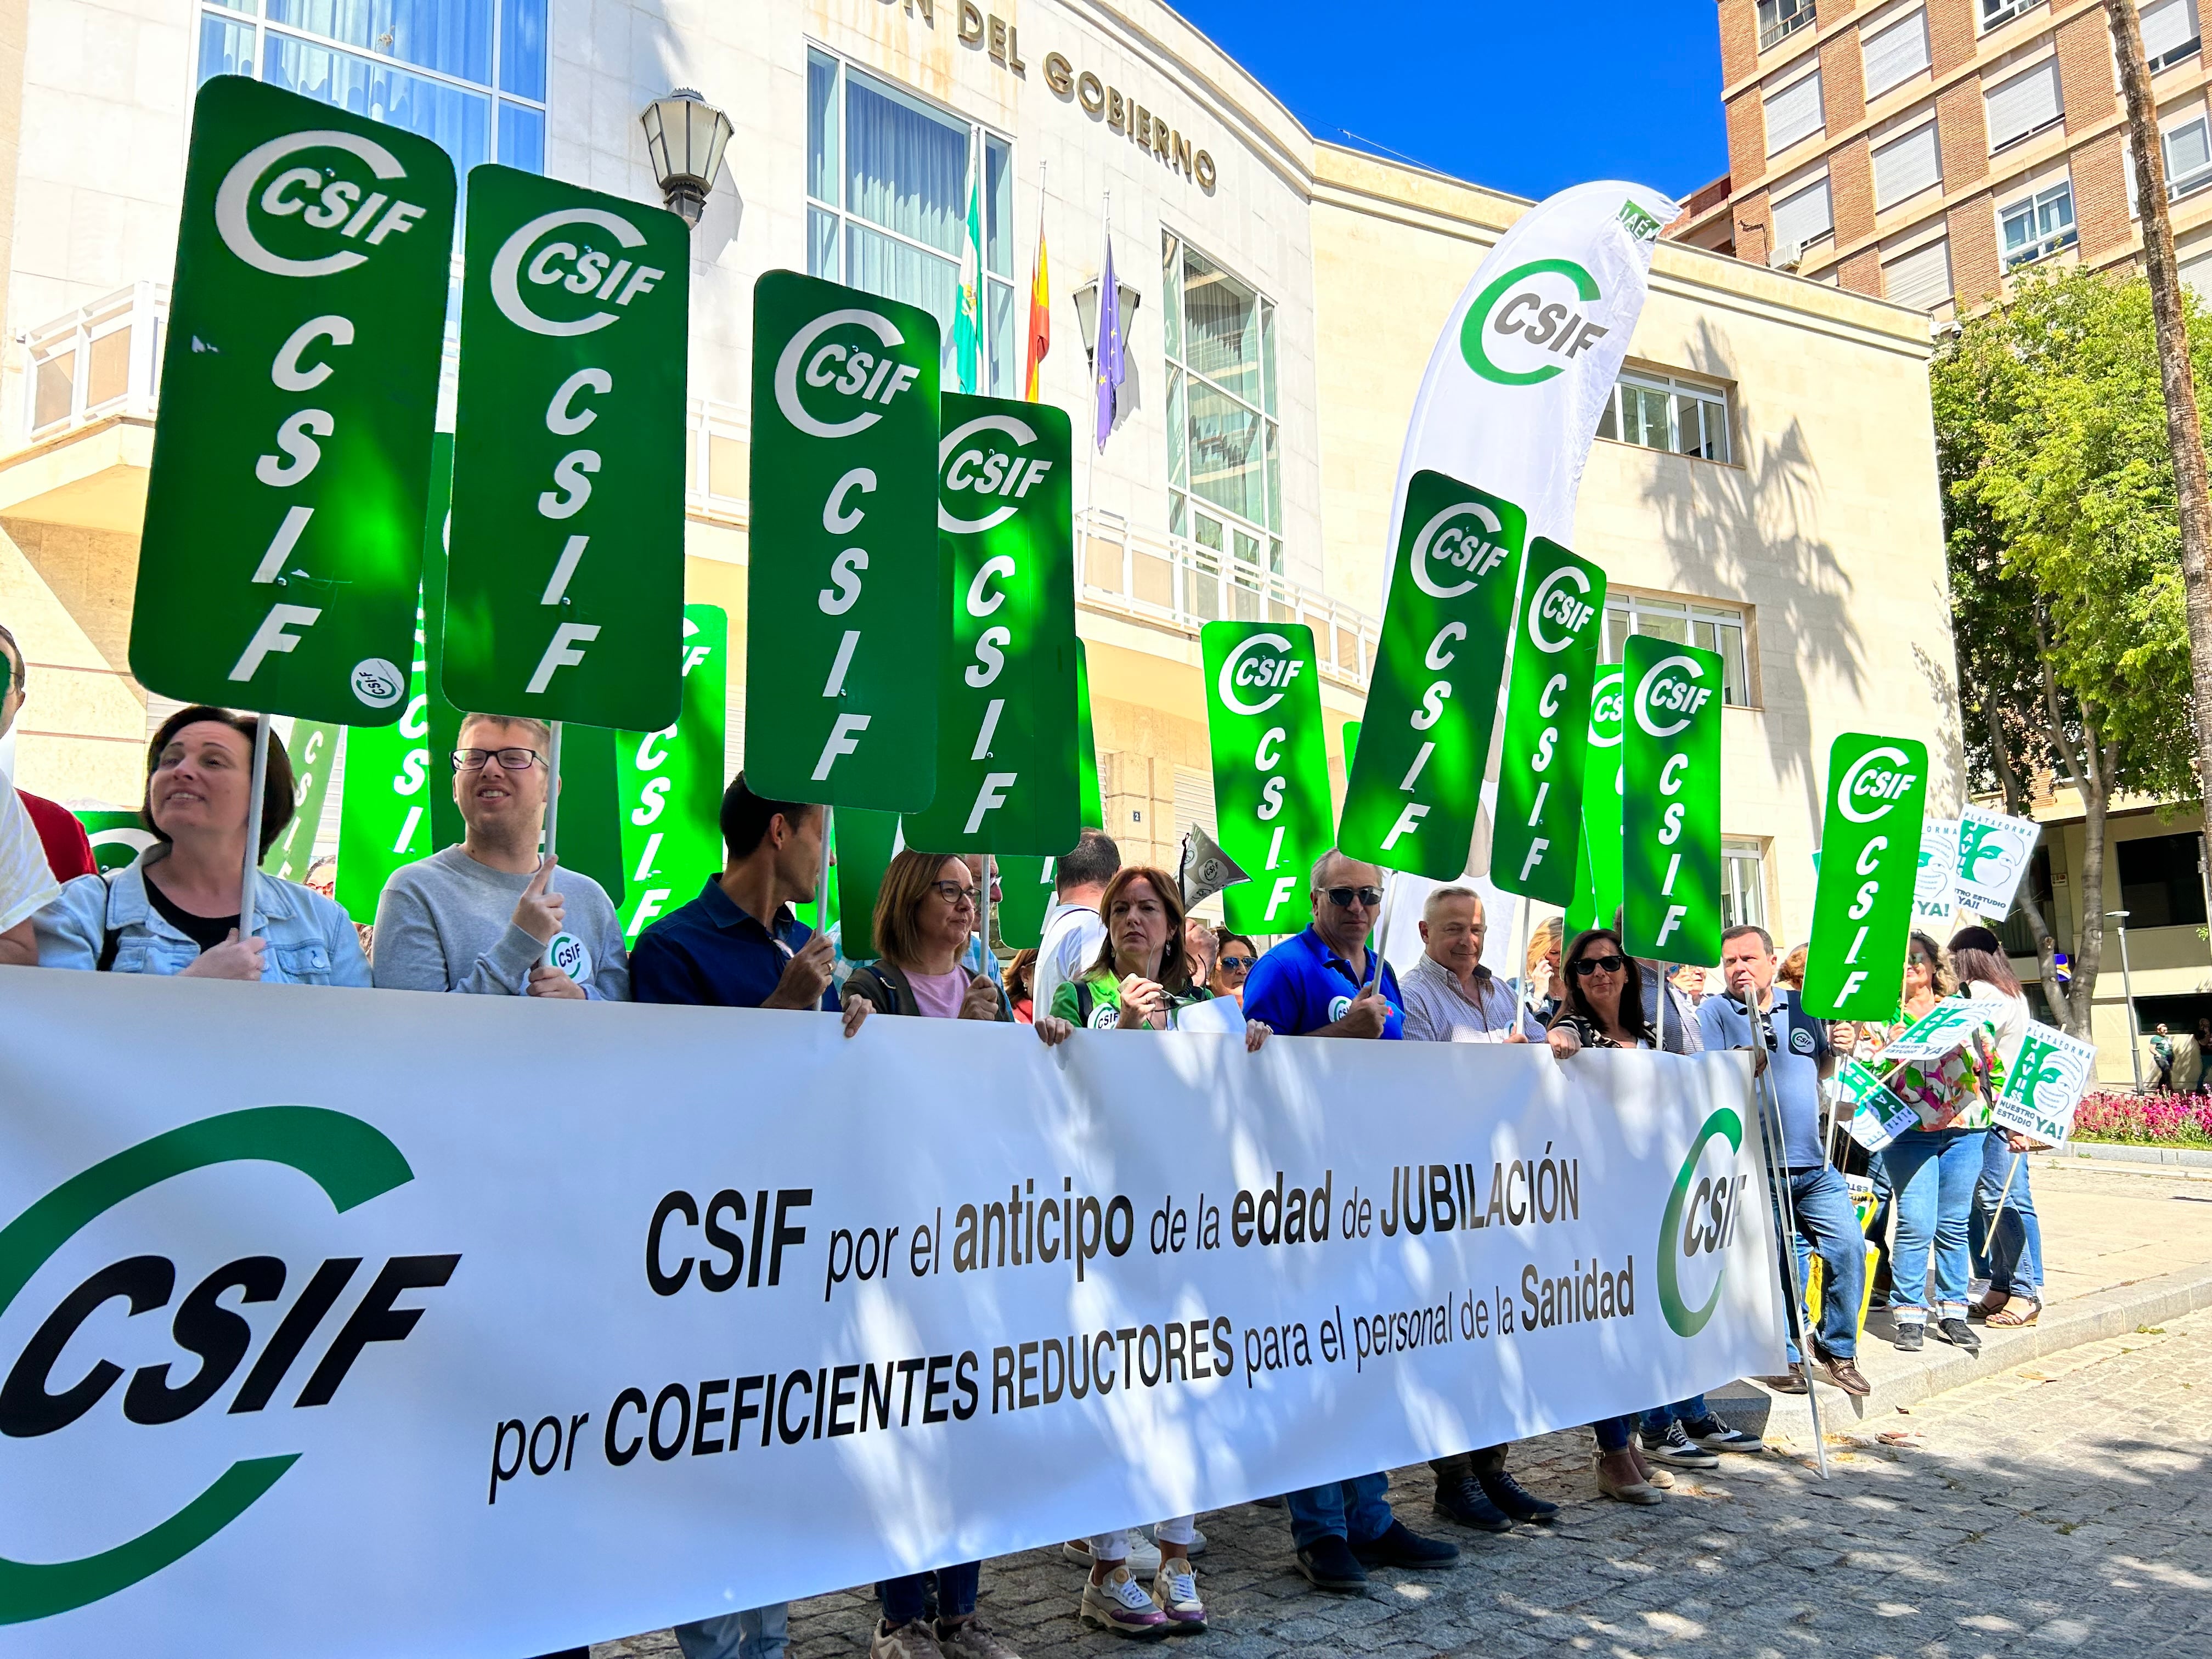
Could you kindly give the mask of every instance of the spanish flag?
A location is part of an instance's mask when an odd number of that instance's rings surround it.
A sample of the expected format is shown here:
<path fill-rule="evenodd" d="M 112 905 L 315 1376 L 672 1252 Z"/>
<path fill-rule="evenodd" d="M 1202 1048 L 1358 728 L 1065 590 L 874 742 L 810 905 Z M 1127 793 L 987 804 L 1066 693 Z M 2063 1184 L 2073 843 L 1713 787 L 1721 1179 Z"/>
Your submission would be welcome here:
<path fill-rule="evenodd" d="M 1037 246 L 1035 258 L 1030 305 L 1024 398 L 1030 401 L 1040 400 L 1040 367 L 1049 349 L 1050 330 L 1047 244 L 1041 211 Z"/>

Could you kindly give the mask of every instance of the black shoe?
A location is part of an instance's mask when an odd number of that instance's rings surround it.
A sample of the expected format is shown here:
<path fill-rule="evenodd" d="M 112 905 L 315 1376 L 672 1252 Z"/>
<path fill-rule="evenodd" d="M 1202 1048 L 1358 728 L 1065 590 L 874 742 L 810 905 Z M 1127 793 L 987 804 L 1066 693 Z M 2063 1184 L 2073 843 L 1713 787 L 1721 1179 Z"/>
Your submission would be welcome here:
<path fill-rule="evenodd" d="M 1474 1478 L 1464 1476 L 1438 1480 L 1433 1507 L 1437 1514 L 1458 1524 L 1491 1533 L 1510 1532 L 1514 1522 L 1495 1504 Z"/>
<path fill-rule="evenodd" d="M 1389 1529 L 1374 1540 L 1352 1546 L 1352 1553 L 1365 1565 L 1424 1569 L 1443 1567 L 1457 1560 L 1460 1553 L 1456 1545 L 1446 1541 L 1427 1538 L 1412 1532 L 1401 1522 L 1394 1520 Z"/>
<path fill-rule="evenodd" d="M 1924 1334 L 1924 1321 L 1900 1321 L 1895 1325 L 1894 1347 L 1901 1352 L 1916 1352 L 1923 1350 Z"/>
<path fill-rule="evenodd" d="M 1939 1322 L 1939 1332 L 1945 1340 L 1971 1354 L 1978 1352 L 1982 1346 L 1981 1337 L 1972 1329 L 1965 1319 L 1958 1317 L 1945 1317 Z"/>
<path fill-rule="evenodd" d="M 1335 1591 L 1352 1591 L 1363 1589 L 1368 1582 L 1365 1571 L 1345 1538 L 1329 1534 L 1297 1551 L 1297 1565 L 1300 1573 L 1316 1588 Z"/>
<path fill-rule="evenodd" d="M 1559 1506 L 1529 1492 L 1509 1474 L 1503 1471 L 1476 1477 L 1485 1494 L 1498 1510 L 1516 1522 L 1549 1524 L 1559 1513 Z"/>

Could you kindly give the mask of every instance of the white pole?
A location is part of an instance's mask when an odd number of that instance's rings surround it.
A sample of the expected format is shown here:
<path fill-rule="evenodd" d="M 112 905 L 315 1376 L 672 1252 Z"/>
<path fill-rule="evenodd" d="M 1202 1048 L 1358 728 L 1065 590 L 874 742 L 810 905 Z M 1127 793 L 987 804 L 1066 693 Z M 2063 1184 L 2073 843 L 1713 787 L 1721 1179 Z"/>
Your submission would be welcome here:
<path fill-rule="evenodd" d="M 979 879 L 976 901 L 981 959 L 978 966 L 988 979 L 989 975 L 989 959 L 992 954 L 991 934 L 991 908 L 990 893 L 994 867 L 993 855 L 986 852 L 981 858 L 982 873 Z"/>
<path fill-rule="evenodd" d="M 1097 280 L 1098 290 L 1093 317 L 1093 330 L 1090 355 L 1090 429 L 1084 441 L 1083 498 L 1083 531 L 1079 539 L 1082 565 L 1078 574 L 1079 587 L 1089 571 L 1089 542 L 1094 529 L 1096 459 L 1098 450 L 1097 434 L 1100 401 L 1099 354 L 1103 345 L 1106 292 L 1106 252 L 1110 243 L 1110 191 L 1104 193 L 1102 222 L 1101 262 Z"/>
<path fill-rule="evenodd" d="M 823 807 L 822 848 L 815 904 L 817 914 L 816 933 L 826 933 L 829 924 L 828 915 L 834 823 L 834 808 L 825 804 Z"/>
<path fill-rule="evenodd" d="M 1522 968 L 1521 1003 L 1524 1009 L 1533 1011 L 1533 973 L 1528 965 L 1528 956 L 1533 942 L 1533 897 L 1523 893 L 1518 908 L 1517 953 L 1511 960 L 1517 961 Z"/>
<path fill-rule="evenodd" d="M 543 857 L 550 858 L 556 855 L 557 844 L 557 824 L 560 789 L 560 772 L 562 738 L 562 722 L 556 720 L 550 724 L 550 751 L 546 763 L 549 773 L 548 793 L 544 821 Z"/>
<path fill-rule="evenodd" d="M 257 715 L 252 750 L 251 775 L 241 880 L 238 936 L 242 940 L 253 937 L 258 927 L 257 881 L 261 854 L 261 823 L 264 803 L 271 715 L 264 712 Z"/>

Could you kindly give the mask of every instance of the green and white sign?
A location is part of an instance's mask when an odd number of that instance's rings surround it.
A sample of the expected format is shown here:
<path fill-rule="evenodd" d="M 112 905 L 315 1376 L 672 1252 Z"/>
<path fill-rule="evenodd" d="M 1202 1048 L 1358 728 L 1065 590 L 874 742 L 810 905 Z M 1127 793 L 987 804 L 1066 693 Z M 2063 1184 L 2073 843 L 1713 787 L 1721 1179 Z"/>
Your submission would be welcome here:
<path fill-rule="evenodd" d="M 1653 635 L 1632 635 L 1624 645 L 1628 715 L 1622 730 L 1624 944 L 1632 955 L 1697 965 L 1717 965 L 1721 943 L 1721 718 L 1723 662 L 1719 654 Z"/>
<path fill-rule="evenodd" d="M 1056 855 L 1042 857 L 1008 854 L 996 856 L 1003 900 L 994 915 L 997 938 L 1011 949 L 1036 948 L 1041 943 L 1042 926 L 1055 896 Z M 1077 727 L 1080 824 L 1103 830 L 1104 816 L 1090 692 L 1086 647 L 1080 639 L 1076 641 Z"/>
<path fill-rule="evenodd" d="M 1960 809 L 1955 886 L 1957 902 L 1988 918 L 2001 919 L 2008 913 L 2021 878 L 2027 868 L 2042 829 L 2033 820 L 2008 817 L 1970 805 Z"/>
<path fill-rule="evenodd" d="M 1073 847 L 1080 833 L 1070 423 L 1065 412 L 1045 404 L 947 393 L 942 398 L 937 522 L 950 569 L 949 647 L 939 675 L 938 775 L 933 804 L 904 822 L 907 845 L 933 850 L 1055 854 Z"/>
<path fill-rule="evenodd" d="M 337 763 L 343 728 L 329 723 L 297 720 L 285 744 L 295 776 L 295 813 L 290 823 L 263 858 L 262 871 L 280 879 L 303 883 L 313 860 L 316 838 L 328 793 L 330 776 Z"/>
<path fill-rule="evenodd" d="M 73 813 L 87 832 L 97 868 L 102 874 L 127 866 L 156 839 L 146 827 L 139 812 L 135 810 L 82 809 Z"/>
<path fill-rule="evenodd" d="M 1895 1093 L 1875 1073 L 1857 1060 L 1846 1056 L 1840 1058 L 1836 1075 L 1840 1100 L 1850 1108 L 1846 1127 L 1852 1139 L 1870 1152 L 1881 1152 L 1901 1133 L 1920 1127 L 1917 1110 Z"/>
<path fill-rule="evenodd" d="M 1217 821 L 1214 836 L 1224 853 L 1253 878 L 1223 892 L 1226 925 L 1239 933 L 1296 933 L 1305 922 L 1304 883 L 1315 862 L 1332 845 L 1328 781 L 1314 641 L 1310 629 L 1302 624 L 1216 621 L 1200 629 Z"/>
<path fill-rule="evenodd" d="M 1590 695 L 1601 637 L 1607 579 L 1600 568 L 1546 537 L 1530 543 L 1523 574 L 1497 790 L 1491 868 L 1492 883 L 1503 890 L 1564 907 L 1572 901 L 1578 848 Z"/>
<path fill-rule="evenodd" d="M 1837 738 L 1830 749 L 1828 790 L 1802 1003 L 1815 1018 L 1887 1020 L 1897 1010 L 1917 878 L 1928 770 L 1926 746 L 1917 740 L 1848 732 Z"/>
<path fill-rule="evenodd" d="M 437 850 L 432 842 L 431 804 L 439 792 L 450 790 L 450 769 L 441 757 L 434 767 L 422 627 L 419 614 L 402 718 L 393 725 L 349 727 L 345 752 L 346 771 L 342 797 L 335 901 L 360 925 L 373 925 L 380 893 L 393 872 Z"/>
<path fill-rule="evenodd" d="M 878 891 L 890 860 L 903 845 L 899 815 L 852 808 L 838 809 L 835 824 L 836 859 L 830 908 L 841 925 L 840 950 L 849 961 L 873 961 L 879 954 L 872 936 L 872 915 Z"/>
<path fill-rule="evenodd" d="M 2094 1076 L 2096 1047 L 2039 1022 L 2031 1022 L 1995 1105 L 1992 1120 L 1997 1128 L 2015 1131 L 2044 1146 L 2057 1146 L 2069 1139 L 2075 1109 Z"/>
<path fill-rule="evenodd" d="M 452 163 L 434 143 L 245 76 L 220 76 L 202 86 L 195 106 L 135 599 L 129 660 L 138 680 L 167 697 L 354 724 L 390 724 L 403 714 L 453 238 L 455 183 Z"/>
<path fill-rule="evenodd" d="M 1622 905 L 1623 811 L 1624 778 L 1622 749 L 1626 693 L 1624 665 L 1613 663 L 1598 667 L 1592 684 L 1583 767 L 1581 833 L 1578 838 L 1574 896 L 1565 908 L 1565 927 L 1568 936 L 1593 927 L 1611 927 Z"/>
<path fill-rule="evenodd" d="M 681 665 L 682 708 L 677 722 L 658 732 L 616 734 L 622 850 L 630 907 L 624 919 L 626 937 L 634 942 L 639 932 L 666 910 L 688 902 L 723 865 L 719 813 L 724 788 L 728 617 L 721 606 L 691 604 L 684 607 Z"/>
<path fill-rule="evenodd" d="M 745 769 L 753 788 L 771 798 L 917 813 L 933 804 L 938 786 L 939 689 L 951 600 L 937 524 L 939 332 L 933 317 L 921 309 L 788 270 L 762 276 L 754 295 L 751 466 Z"/>
<path fill-rule="evenodd" d="M 678 215 L 514 168 L 487 165 L 471 170 L 442 688 L 457 706 L 645 732 L 678 719 L 683 583 L 684 501 L 690 231 Z"/>
<path fill-rule="evenodd" d="M 1478 814 L 1524 547 L 1525 518 L 1518 507 L 1439 473 L 1422 470 L 1410 479 L 1382 633 L 1339 827 L 1338 845 L 1350 856 L 1436 879 L 1451 880 L 1465 872 Z"/>
<path fill-rule="evenodd" d="M 1917 862 L 1913 906 L 1913 926 L 1929 929 L 1939 939 L 1948 933 L 1954 914 L 1954 884 L 1960 825 L 1956 819 L 1923 819 Z"/>

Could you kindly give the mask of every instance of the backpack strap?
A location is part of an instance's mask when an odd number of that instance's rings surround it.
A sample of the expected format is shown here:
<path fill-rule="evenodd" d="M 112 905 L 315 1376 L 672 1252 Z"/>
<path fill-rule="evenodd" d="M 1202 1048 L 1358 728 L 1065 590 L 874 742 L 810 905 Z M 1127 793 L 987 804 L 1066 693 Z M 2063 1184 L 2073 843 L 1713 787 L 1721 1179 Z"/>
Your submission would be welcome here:
<path fill-rule="evenodd" d="M 1087 1028 L 1094 1005 L 1094 998 L 1088 979 L 1075 981 L 1077 1008 L 1077 1025 Z"/>
<path fill-rule="evenodd" d="M 106 925 L 112 896 L 112 877 L 111 873 L 102 872 L 104 890 L 102 920 L 104 929 L 103 943 L 96 963 L 95 972 L 112 972 L 118 951 L 122 929 Z"/>
<path fill-rule="evenodd" d="M 902 973 L 885 957 L 872 963 L 856 965 L 847 981 L 847 990 L 852 990 L 859 981 L 859 994 L 868 997 L 880 1012 L 890 1015 L 914 1013 L 913 1000 L 911 988 Z"/>

